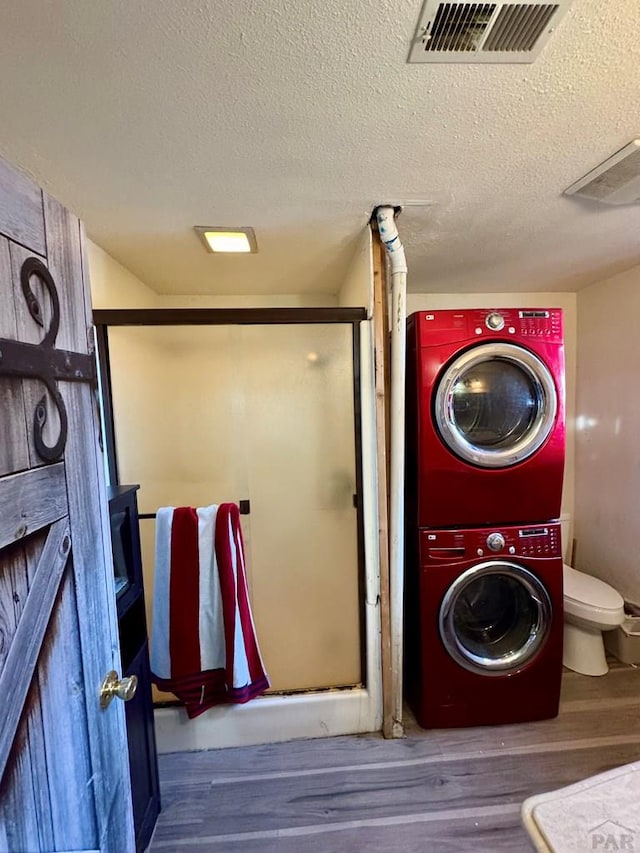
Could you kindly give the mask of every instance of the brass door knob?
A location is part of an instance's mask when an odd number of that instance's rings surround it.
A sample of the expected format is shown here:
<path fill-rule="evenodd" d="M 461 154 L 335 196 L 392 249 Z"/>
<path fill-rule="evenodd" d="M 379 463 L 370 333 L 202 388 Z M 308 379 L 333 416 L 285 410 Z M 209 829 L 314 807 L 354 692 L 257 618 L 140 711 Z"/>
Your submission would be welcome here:
<path fill-rule="evenodd" d="M 136 675 L 120 679 L 115 671 L 111 671 L 106 676 L 100 688 L 100 707 L 106 709 L 115 696 L 126 702 L 133 698 L 137 689 L 138 681 Z"/>

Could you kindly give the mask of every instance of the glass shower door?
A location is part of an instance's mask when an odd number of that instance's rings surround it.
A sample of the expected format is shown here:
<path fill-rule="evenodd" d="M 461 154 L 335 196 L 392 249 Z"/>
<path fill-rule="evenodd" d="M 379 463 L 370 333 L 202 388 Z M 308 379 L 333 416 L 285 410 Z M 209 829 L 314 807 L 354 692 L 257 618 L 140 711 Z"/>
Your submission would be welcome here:
<path fill-rule="evenodd" d="M 109 348 L 116 448 L 120 483 L 139 483 L 138 503 L 141 514 L 152 514 L 161 506 L 202 506 L 225 501 L 238 501 L 248 497 L 244 403 L 238 358 L 239 328 L 230 326 L 170 326 L 166 327 L 112 327 L 109 331 Z M 151 637 L 155 541 L 155 524 L 153 519 L 140 519 L 140 530 L 148 630 Z M 154 700 L 173 701 L 173 696 L 153 687 Z M 249 533 L 250 518 L 242 516 L 243 532 Z"/>
<path fill-rule="evenodd" d="M 339 324 L 244 326 L 113 327 L 108 330 L 115 430 L 120 482 L 140 483 L 139 504 L 141 513 L 152 513 L 161 505 L 204 505 L 249 498 L 252 512 L 241 517 L 247 555 L 247 575 L 257 635 L 273 692 L 358 684 L 361 680 L 360 611 L 356 512 L 353 502 L 356 484 L 352 340 L 351 326 Z M 149 625 L 153 586 L 154 522 L 144 519 L 140 523 Z"/>
<path fill-rule="evenodd" d="M 242 384 L 245 392 L 248 477 L 251 500 L 251 578 L 256 626 L 274 690 L 293 690 L 356 684 L 361 682 L 360 617 L 357 535 L 357 515 L 353 498 L 356 486 L 352 337 L 350 325 L 249 326 L 241 328 Z"/>

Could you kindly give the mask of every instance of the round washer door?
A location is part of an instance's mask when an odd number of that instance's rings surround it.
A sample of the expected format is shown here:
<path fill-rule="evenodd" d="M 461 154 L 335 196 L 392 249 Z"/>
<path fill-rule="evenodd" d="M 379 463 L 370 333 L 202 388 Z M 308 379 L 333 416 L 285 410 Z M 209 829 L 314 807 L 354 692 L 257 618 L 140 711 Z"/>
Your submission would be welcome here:
<path fill-rule="evenodd" d="M 473 347 L 455 358 L 446 368 L 438 384 L 434 401 L 436 425 L 442 440 L 460 458 L 479 467 L 498 468 L 514 465 L 534 454 L 546 440 L 553 428 L 558 406 L 556 387 L 549 369 L 536 355 L 514 344 L 488 343 Z"/>
<path fill-rule="evenodd" d="M 449 655 L 463 668 L 482 675 L 502 675 L 519 670 L 536 656 L 545 643 L 551 626 L 552 608 L 547 590 L 538 578 L 526 568 L 507 561 L 490 561 L 475 566 L 465 571 L 452 583 L 442 601 L 439 616 L 439 628 L 441 639 Z"/>

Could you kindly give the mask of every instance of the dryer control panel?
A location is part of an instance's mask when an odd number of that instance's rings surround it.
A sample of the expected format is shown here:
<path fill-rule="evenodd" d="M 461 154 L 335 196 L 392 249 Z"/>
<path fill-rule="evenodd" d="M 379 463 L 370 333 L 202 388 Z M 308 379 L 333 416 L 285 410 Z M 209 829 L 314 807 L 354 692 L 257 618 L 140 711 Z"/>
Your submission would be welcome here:
<path fill-rule="evenodd" d="M 435 564 L 450 563 L 477 558 L 495 558 L 524 557 L 529 559 L 558 557 L 562 555 L 561 535 L 559 522 L 537 525 L 494 527 L 469 529 L 420 530 L 420 556 L 422 564 L 429 563 Z"/>
<path fill-rule="evenodd" d="M 532 338 L 550 343 L 561 344 L 563 340 L 563 317 L 561 309 L 517 308 L 493 309 L 437 310 L 430 312 L 417 312 L 420 347 L 481 339 L 520 340 Z"/>

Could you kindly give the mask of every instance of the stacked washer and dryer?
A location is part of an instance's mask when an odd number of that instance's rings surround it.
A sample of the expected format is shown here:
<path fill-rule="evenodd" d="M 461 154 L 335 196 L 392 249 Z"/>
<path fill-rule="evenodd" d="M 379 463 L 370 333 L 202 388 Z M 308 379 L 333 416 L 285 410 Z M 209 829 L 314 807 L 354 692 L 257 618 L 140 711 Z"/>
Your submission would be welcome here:
<path fill-rule="evenodd" d="M 563 565 L 559 518 L 562 490 L 565 439 L 563 326 L 561 309 L 475 310 L 419 312 L 408 318 L 407 371 L 405 630 L 406 693 L 419 724 L 426 728 L 508 723 L 547 718 L 557 715 L 562 667 L 563 613 Z"/>

